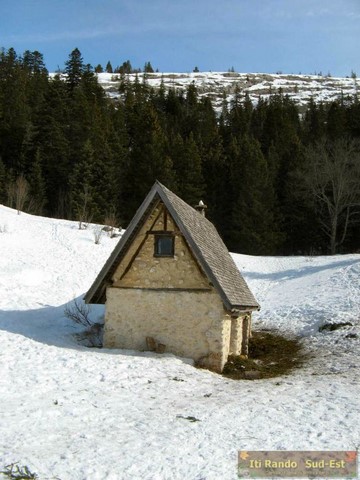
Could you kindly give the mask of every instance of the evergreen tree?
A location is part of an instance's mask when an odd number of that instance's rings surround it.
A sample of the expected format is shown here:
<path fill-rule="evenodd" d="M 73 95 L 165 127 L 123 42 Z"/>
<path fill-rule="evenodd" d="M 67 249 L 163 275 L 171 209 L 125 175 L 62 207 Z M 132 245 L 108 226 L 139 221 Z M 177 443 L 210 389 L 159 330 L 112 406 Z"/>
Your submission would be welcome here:
<path fill-rule="evenodd" d="M 324 107 L 322 103 L 316 104 L 312 98 L 309 102 L 304 116 L 303 127 L 303 140 L 305 144 L 313 143 L 324 137 L 326 133 L 326 113 Z"/>
<path fill-rule="evenodd" d="M 27 74 L 22 65 L 14 49 L 10 49 L 6 52 L 2 52 L 0 59 L 0 93 L 1 105 L 0 109 L 1 113 L 0 124 L 0 145 L 1 149 L 0 154 L 7 169 L 12 169 L 17 176 L 22 173 L 24 169 L 22 162 L 21 150 L 26 129 L 30 116 L 31 111 L 28 102 L 27 90 L 28 80 Z"/>
<path fill-rule="evenodd" d="M 97 215 L 97 206 L 94 197 L 94 185 L 97 180 L 94 176 L 94 152 L 90 140 L 87 140 L 82 149 L 78 161 L 75 165 L 70 180 L 70 192 L 71 206 L 73 218 L 79 222 L 79 229 L 83 228 L 88 223 Z"/>
<path fill-rule="evenodd" d="M 177 134 L 182 132 L 185 114 L 184 99 L 180 94 L 175 91 L 175 89 L 169 89 L 166 97 L 165 104 L 165 108 L 166 126 L 168 138 L 170 139 Z"/>
<path fill-rule="evenodd" d="M 114 73 L 127 74 L 133 73 L 133 69 L 130 60 L 128 60 L 124 62 L 123 63 L 120 67 L 117 67 L 114 71 Z"/>
<path fill-rule="evenodd" d="M 166 138 L 162 130 L 157 113 L 153 105 L 148 101 L 143 101 L 143 94 L 141 90 L 134 96 L 128 96 L 126 106 L 127 125 L 130 142 L 129 164 L 127 170 L 125 179 L 124 194 L 129 210 L 126 216 L 126 220 L 129 220 L 141 202 L 156 179 L 162 181 L 171 188 L 174 184 L 175 179 L 170 158 L 167 154 Z"/>
<path fill-rule="evenodd" d="M 107 72 L 105 73 L 113 73 L 113 68 L 110 61 L 108 61 L 106 65 L 105 71 Z"/>
<path fill-rule="evenodd" d="M 227 234 L 228 243 L 233 251 L 240 251 L 244 253 L 255 253 L 259 254 L 275 252 L 279 241 L 279 233 L 274 221 L 273 209 L 274 205 L 274 195 L 268 173 L 266 161 L 261 151 L 259 143 L 251 137 L 245 135 L 238 141 L 234 138 L 230 152 L 230 181 L 232 193 L 232 215 Z"/>
<path fill-rule="evenodd" d="M 231 131 L 234 136 L 240 136 L 244 134 L 249 133 L 253 109 L 251 101 L 248 95 L 245 96 L 244 101 L 241 100 L 240 95 L 240 91 L 236 85 L 234 96 L 231 105 L 228 119 L 231 126 Z"/>
<path fill-rule="evenodd" d="M 200 124 L 198 92 L 194 82 L 188 86 L 184 97 L 183 93 L 177 94 L 177 92 L 169 93 L 168 104 L 174 100 L 173 96 L 177 97 L 174 103 L 173 107 L 176 105 L 179 114 L 179 118 L 175 118 L 177 129 L 183 138 L 189 137 L 191 132 L 196 139 L 198 136 L 198 131 Z"/>
<path fill-rule="evenodd" d="M 144 73 L 154 73 L 154 70 L 150 62 L 146 62 L 144 66 Z"/>
<path fill-rule="evenodd" d="M 202 98 L 198 106 L 199 112 L 199 121 L 197 145 L 201 159 L 201 163 L 202 175 L 204 180 L 206 193 L 206 199 L 208 207 L 207 216 L 216 224 L 219 229 L 223 229 L 224 211 L 226 208 L 227 173 L 225 163 L 224 149 L 217 118 L 213 107 L 209 98 Z"/>
<path fill-rule="evenodd" d="M 28 177 L 29 187 L 29 194 L 30 200 L 29 209 L 30 213 L 33 213 L 37 215 L 42 215 L 44 211 L 44 207 L 46 203 L 46 189 L 45 182 L 43 174 L 41 153 L 39 147 L 36 151 L 34 160 L 31 165 Z"/>
<path fill-rule="evenodd" d="M 32 74 L 43 74 L 47 75 L 48 73 L 44 61 L 43 56 L 40 52 L 36 50 L 32 52 L 28 50 L 26 50 L 23 55 L 22 62 L 26 69 Z"/>
<path fill-rule="evenodd" d="M 171 155 L 176 173 L 177 181 L 177 192 L 179 196 L 192 206 L 196 205 L 202 199 L 204 199 L 205 191 L 205 184 L 202 171 L 200 154 L 192 133 L 184 142 L 179 133 L 176 137 L 171 149 Z"/>
<path fill-rule="evenodd" d="M 85 67 L 81 53 L 78 48 L 75 48 L 70 54 L 68 59 L 65 63 L 65 72 L 67 76 L 66 81 L 68 86 L 71 91 L 80 84 L 83 75 L 85 71 Z"/>
<path fill-rule="evenodd" d="M 347 135 L 352 138 L 360 138 L 360 103 L 356 97 L 352 103 L 347 107 L 346 111 L 347 122 L 346 120 L 347 127 Z"/>
<path fill-rule="evenodd" d="M 38 136 L 39 140 L 36 145 L 40 148 L 40 154 L 43 162 L 42 167 L 44 177 L 46 185 L 46 197 L 47 201 L 46 212 L 48 215 L 66 218 L 70 213 L 66 202 L 68 189 L 68 178 L 71 171 L 69 159 L 69 152 L 70 148 L 68 136 L 70 126 L 69 117 L 69 110 L 70 102 L 68 97 L 69 93 L 66 84 L 58 77 L 55 78 L 49 82 L 49 87 L 40 106 L 38 121 Z"/>
<path fill-rule="evenodd" d="M 124 107 L 120 105 L 116 108 L 112 106 L 109 111 L 110 117 L 110 128 L 108 140 L 112 156 L 112 177 L 113 185 L 112 200 L 118 219 L 122 222 L 124 221 L 126 214 L 127 206 L 125 202 L 124 190 L 124 185 L 126 176 L 126 172 L 129 164 L 129 136 L 126 128 Z"/>
<path fill-rule="evenodd" d="M 344 103 L 339 101 L 333 101 L 330 106 L 327 113 L 327 118 L 326 122 L 327 126 L 327 136 L 332 140 L 338 139 L 345 136 L 347 132 L 346 117 L 346 110 L 344 107 Z"/>

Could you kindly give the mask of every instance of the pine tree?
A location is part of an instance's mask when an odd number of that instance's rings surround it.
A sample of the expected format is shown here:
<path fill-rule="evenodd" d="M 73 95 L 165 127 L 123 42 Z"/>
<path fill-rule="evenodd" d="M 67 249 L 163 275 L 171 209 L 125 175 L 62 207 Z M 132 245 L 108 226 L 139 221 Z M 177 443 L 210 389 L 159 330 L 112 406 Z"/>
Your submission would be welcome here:
<path fill-rule="evenodd" d="M 246 95 L 243 101 L 240 96 L 240 91 L 236 87 L 234 97 L 231 104 L 229 115 L 229 122 L 231 125 L 231 131 L 234 136 L 240 136 L 249 133 L 253 111 L 253 107 L 250 99 L 248 95 Z"/>
<path fill-rule="evenodd" d="M 177 180 L 177 191 L 180 197 L 191 205 L 196 205 L 200 200 L 204 200 L 205 190 L 205 184 L 202 171 L 200 154 L 192 133 L 191 133 L 188 139 L 183 140 L 180 135 L 177 135 L 171 149 L 171 157 L 172 157 Z"/>
<path fill-rule="evenodd" d="M 129 136 L 126 127 L 124 105 L 118 105 L 117 107 L 111 106 L 109 111 L 110 119 L 110 128 L 108 141 L 112 156 L 112 176 L 113 182 L 112 201 L 119 220 L 123 223 L 127 206 L 126 205 L 124 194 L 124 186 L 126 173 L 129 162 Z"/>
<path fill-rule="evenodd" d="M 113 68 L 110 61 L 108 61 L 106 65 L 105 71 L 107 72 L 105 73 L 113 73 Z"/>
<path fill-rule="evenodd" d="M 302 137 L 305 144 L 313 143 L 324 137 L 326 133 L 326 113 L 324 107 L 322 103 L 316 104 L 312 98 L 310 100 L 305 113 L 302 128 L 303 126 L 303 135 Z"/>
<path fill-rule="evenodd" d="M 67 76 L 66 82 L 69 87 L 71 91 L 80 84 L 83 75 L 85 71 L 85 67 L 81 53 L 78 48 L 75 48 L 70 54 L 68 59 L 65 63 L 65 72 Z"/>
<path fill-rule="evenodd" d="M 233 251 L 237 251 L 245 253 L 269 254 L 275 252 L 279 239 L 279 235 L 274 220 L 273 212 L 274 202 L 274 194 L 268 174 L 266 161 L 261 151 L 259 143 L 245 134 L 239 141 L 233 139 L 230 154 L 230 182 L 232 194 L 232 215 L 228 235 L 228 243 Z"/>
<path fill-rule="evenodd" d="M 197 145 L 201 159 L 201 165 L 202 175 L 205 183 L 206 199 L 208 207 L 207 212 L 207 216 L 215 223 L 218 228 L 222 230 L 223 225 L 225 202 L 226 204 L 226 189 L 227 179 L 223 144 L 216 115 L 210 99 L 206 97 L 201 99 L 198 106 L 199 118 L 198 134 Z"/>
<path fill-rule="evenodd" d="M 114 71 L 114 73 L 127 74 L 133 73 L 133 69 L 130 60 L 128 60 L 124 62 L 123 63 L 120 67 L 117 67 Z"/>
<path fill-rule="evenodd" d="M 43 55 L 37 50 L 33 51 L 26 50 L 23 55 L 22 62 L 26 69 L 32 74 L 43 74 L 47 75 L 48 73 L 44 61 Z"/>
<path fill-rule="evenodd" d="M 198 95 L 197 88 L 193 82 L 187 88 L 186 92 L 186 96 L 184 104 L 185 110 L 185 114 L 183 118 L 182 132 L 184 137 L 188 137 L 191 132 L 195 138 L 198 134 L 199 122 Z"/>
<path fill-rule="evenodd" d="M 14 49 L 10 49 L 6 52 L 2 52 L 0 59 L 0 93 L 1 105 L 0 109 L 1 113 L 0 122 L 0 143 L 1 147 L 0 154 L 7 169 L 13 169 L 16 175 L 20 175 L 23 171 L 24 167 L 22 163 L 21 149 L 27 125 L 30 120 L 30 116 L 31 110 L 28 103 L 27 89 L 28 83 L 28 75 Z"/>
<path fill-rule="evenodd" d="M 154 70 L 150 62 L 146 62 L 144 66 L 144 73 L 154 73 Z"/>
<path fill-rule="evenodd" d="M 43 100 L 39 106 L 39 110 L 37 126 L 38 130 L 38 139 L 37 146 L 39 147 L 42 160 L 42 168 L 46 186 L 46 214 L 63 218 L 69 217 L 69 210 L 67 205 L 68 179 L 71 170 L 69 158 L 69 152 L 70 148 L 68 136 L 70 123 L 69 120 L 69 93 L 66 84 L 58 77 L 56 77 L 49 82 L 48 90 L 45 94 Z"/>
<path fill-rule="evenodd" d="M 30 196 L 29 212 L 38 215 L 42 215 L 44 211 L 44 207 L 46 203 L 46 194 L 45 181 L 43 175 L 42 161 L 40 149 L 38 148 L 36 151 L 35 157 L 30 169 L 28 177 L 29 187 L 29 198 Z"/>
<path fill-rule="evenodd" d="M 342 137 L 346 136 L 347 131 L 346 118 L 346 114 L 343 102 L 335 101 L 329 107 L 327 114 L 327 136 L 332 140 L 338 139 Z"/>
<path fill-rule="evenodd" d="M 124 190 L 124 195 L 128 205 L 127 220 L 131 217 L 149 190 L 156 179 L 162 181 L 171 188 L 174 184 L 175 180 L 171 159 L 167 152 L 166 138 L 160 124 L 157 113 L 151 102 L 143 100 L 143 94 L 141 92 L 136 95 L 127 97 L 126 109 L 127 125 L 130 143 L 129 164 L 126 172 Z"/>
<path fill-rule="evenodd" d="M 78 161 L 75 165 L 70 180 L 70 190 L 71 206 L 73 218 L 79 222 L 79 229 L 84 228 L 93 218 L 97 212 L 97 207 L 94 200 L 94 185 L 97 180 L 94 176 L 94 152 L 90 140 L 85 142 L 85 143 L 81 151 Z"/>
<path fill-rule="evenodd" d="M 177 134 L 182 132 L 184 123 L 185 113 L 184 100 L 181 93 L 177 93 L 174 89 L 170 88 L 167 93 L 165 103 L 165 110 L 167 137 L 168 135 L 169 140 Z"/>

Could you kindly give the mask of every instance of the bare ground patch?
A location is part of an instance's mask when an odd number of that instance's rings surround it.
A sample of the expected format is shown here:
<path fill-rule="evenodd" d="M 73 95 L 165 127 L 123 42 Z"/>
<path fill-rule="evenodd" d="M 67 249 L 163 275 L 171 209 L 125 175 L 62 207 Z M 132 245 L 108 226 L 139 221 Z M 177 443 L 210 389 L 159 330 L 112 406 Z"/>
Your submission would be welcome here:
<path fill-rule="evenodd" d="M 265 331 L 254 332 L 249 342 L 249 358 L 234 355 L 230 356 L 223 370 L 223 375 L 233 379 L 245 379 L 250 380 L 276 377 L 288 374 L 293 370 L 302 366 L 310 356 L 305 350 L 300 340 L 296 338 L 288 338 L 276 333 Z"/>

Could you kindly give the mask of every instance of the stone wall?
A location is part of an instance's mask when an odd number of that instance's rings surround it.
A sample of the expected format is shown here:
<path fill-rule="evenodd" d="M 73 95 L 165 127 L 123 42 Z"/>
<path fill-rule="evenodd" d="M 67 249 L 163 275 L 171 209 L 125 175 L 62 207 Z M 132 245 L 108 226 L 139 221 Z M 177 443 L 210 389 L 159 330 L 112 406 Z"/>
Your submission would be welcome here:
<path fill-rule="evenodd" d="M 185 357 L 192 358 L 196 361 L 202 359 L 203 365 L 216 371 L 221 371 L 228 355 L 231 325 L 230 317 L 225 319 L 223 305 L 219 296 L 214 292 L 196 291 L 192 292 L 186 291 L 154 290 L 108 287 L 107 294 L 104 339 L 104 348 L 119 348 L 141 350 L 147 350 L 146 337 L 152 337 L 157 342 L 166 346 L 164 351 Z"/>
<path fill-rule="evenodd" d="M 243 316 L 231 316 L 231 332 L 230 343 L 229 354 L 234 355 L 239 355 L 242 353 L 243 331 Z"/>

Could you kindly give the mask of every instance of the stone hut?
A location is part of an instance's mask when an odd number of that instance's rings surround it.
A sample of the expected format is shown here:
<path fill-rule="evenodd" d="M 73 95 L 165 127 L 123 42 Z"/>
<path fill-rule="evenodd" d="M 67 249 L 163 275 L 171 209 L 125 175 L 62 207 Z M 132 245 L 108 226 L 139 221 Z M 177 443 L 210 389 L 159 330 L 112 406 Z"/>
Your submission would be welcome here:
<path fill-rule="evenodd" d="M 86 303 L 105 304 L 104 347 L 126 349 L 164 351 L 194 359 L 198 364 L 217 372 L 221 372 L 230 353 L 247 355 L 252 311 L 258 310 L 259 306 L 236 266 L 214 226 L 203 214 L 205 206 L 201 201 L 198 207 L 200 212 L 190 206 L 160 183 L 156 181 L 85 297 Z"/>

